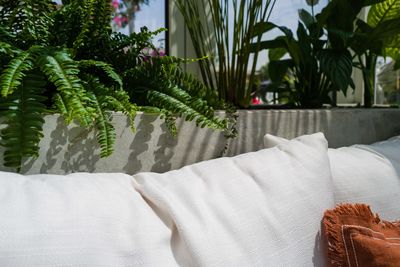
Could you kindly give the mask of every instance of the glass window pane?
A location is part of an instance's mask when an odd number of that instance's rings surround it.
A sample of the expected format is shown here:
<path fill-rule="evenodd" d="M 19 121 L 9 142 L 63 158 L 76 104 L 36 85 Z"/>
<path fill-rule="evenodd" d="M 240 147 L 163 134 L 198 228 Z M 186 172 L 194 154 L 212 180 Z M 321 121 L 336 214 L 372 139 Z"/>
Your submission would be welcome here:
<path fill-rule="evenodd" d="M 376 75 L 377 80 L 375 90 L 375 104 L 382 105 L 400 105 L 400 70 L 394 70 L 394 64 L 395 62 L 390 59 L 386 60 L 386 62 L 383 58 L 379 58 L 377 66 L 377 77 Z"/>

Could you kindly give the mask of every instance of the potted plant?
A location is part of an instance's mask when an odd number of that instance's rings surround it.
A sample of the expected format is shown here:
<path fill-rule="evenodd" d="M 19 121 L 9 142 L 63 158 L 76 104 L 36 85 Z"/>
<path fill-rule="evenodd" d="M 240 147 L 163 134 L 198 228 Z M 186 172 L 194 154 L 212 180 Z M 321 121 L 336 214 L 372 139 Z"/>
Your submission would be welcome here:
<path fill-rule="evenodd" d="M 142 52 L 145 47 L 154 48 L 150 38 L 159 32 L 151 32 L 146 29 L 128 36 L 112 32 L 110 23 L 112 12 L 109 0 L 64 0 L 62 6 L 57 6 L 50 0 L 33 0 L 29 1 L 2 1 L 0 13 L 0 69 L 1 115 L 6 126 L 1 132 L 2 145 L 5 149 L 4 156 L 4 166 L 19 168 L 24 157 L 37 157 L 39 149 L 39 142 L 43 134 L 43 115 L 51 113 L 59 113 L 64 117 L 66 122 L 76 121 L 83 127 L 96 128 L 98 141 L 101 147 L 101 156 L 106 157 L 112 153 L 116 136 L 111 120 L 111 111 L 121 111 L 130 117 L 132 122 L 137 111 L 150 109 L 160 112 L 170 122 L 177 114 L 190 121 L 194 120 L 198 126 L 221 130 L 226 129 L 226 121 L 215 116 L 213 107 L 221 105 L 221 101 L 216 100 L 215 95 L 193 76 L 184 73 L 180 68 L 180 63 L 187 60 L 167 56 L 161 57 L 156 53 L 153 57 Z"/>
<path fill-rule="evenodd" d="M 175 2 L 179 10 L 183 16 L 193 44 L 197 57 L 201 58 L 205 56 L 208 57 L 199 63 L 202 78 L 206 86 L 212 89 L 217 94 L 220 99 L 232 104 L 236 107 L 243 108 L 249 107 L 252 92 L 256 86 L 256 69 L 258 57 L 258 50 L 251 52 L 250 45 L 255 39 L 257 45 L 261 42 L 263 35 L 263 28 L 255 25 L 263 25 L 258 23 L 268 21 L 276 1 L 276 0 L 253 1 L 207 0 L 202 1 L 192 0 L 176 0 Z"/>
<path fill-rule="evenodd" d="M 269 49 L 269 74 L 274 84 L 270 87 L 278 89 L 289 103 L 305 108 L 321 108 L 324 103 L 335 105 L 335 96 L 337 91 L 342 91 L 345 95 L 349 84 L 354 90 L 354 84 L 351 77 L 353 67 L 361 69 L 363 74 L 364 82 L 364 107 L 371 107 L 376 67 L 377 56 L 391 56 L 394 60 L 399 59 L 400 9 L 400 2 L 391 0 L 363 1 L 332 0 L 321 12 L 315 16 L 304 10 L 299 11 L 300 20 L 297 32 L 297 40 L 289 29 L 269 23 L 261 22 L 259 27 L 263 26 L 266 32 L 277 27 L 285 34 L 273 40 L 253 44 L 252 50 L 258 53 L 258 48 Z M 362 9 L 370 6 L 367 22 L 358 18 Z M 290 57 L 282 59 L 286 54 Z M 338 16 L 339 13 L 344 15 Z"/>

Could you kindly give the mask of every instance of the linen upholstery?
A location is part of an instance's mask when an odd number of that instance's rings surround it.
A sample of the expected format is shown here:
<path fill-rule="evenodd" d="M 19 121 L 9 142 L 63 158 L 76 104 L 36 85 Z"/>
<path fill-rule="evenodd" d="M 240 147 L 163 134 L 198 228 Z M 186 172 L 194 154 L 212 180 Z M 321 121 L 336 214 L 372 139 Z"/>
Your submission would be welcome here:
<path fill-rule="evenodd" d="M 136 189 L 142 194 L 172 231 L 171 246 L 178 263 L 183 266 L 324 266 L 324 254 L 316 240 L 319 240 L 322 216 L 325 210 L 333 207 L 333 195 L 326 141 L 322 133 L 301 137 L 275 147 L 230 158 L 223 158 L 200 163 L 162 174 L 150 173 L 141 173 L 134 176 Z"/>
<path fill-rule="evenodd" d="M 171 233 L 169 228 L 161 221 L 140 195 L 133 189 L 131 176 L 120 174 L 96 174 L 78 173 L 65 176 L 47 175 L 24 176 L 11 173 L 0 172 L 0 267 L 65 266 L 91 266 L 95 267 L 110 266 L 177 266 L 176 262 L 169 245 Z"/>
<path fill-rule="evenodd" d="M 357 145 L 335 149 L 328 149 L 334 189 L 334 196 L 335 204 L 346 203 L 364 203 L 370 205 L 372 209 L 383 217 L 388 220 L 395 220 L 400 218 L 400 210 L 399 206 L 400 194 L 400 138 L 396 137 L 388 140 L 370 145 Z M 264 138 L 264 144 L 266 148 L 287 142 L 288 140 L 283 138 L 274 136 L 267 134 Z"/>

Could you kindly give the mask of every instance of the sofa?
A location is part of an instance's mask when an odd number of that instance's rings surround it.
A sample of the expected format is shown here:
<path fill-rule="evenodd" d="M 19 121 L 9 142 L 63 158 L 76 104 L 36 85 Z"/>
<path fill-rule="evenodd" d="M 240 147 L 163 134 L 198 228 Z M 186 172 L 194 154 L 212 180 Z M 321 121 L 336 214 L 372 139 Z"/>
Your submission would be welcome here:
<path fill-rule="evenodd" d="M 400 136 L 370 145 L 358 145 L 336 149 L 328 149 L 328 143 L 321 132 L 288 140 L 267 134 L 264 138 L 265 148 L 258 151 L 229 158 L 223 158 L 202 162 L 162 174 L 152 173 L 140 173 L 133 176 L 116 173 L 75 173 L 63 176 L 57 175 L 32 175 L 28 176 L 12 173 L 0 172 L 0 266 L 166 266 L 326 266 L 326 242 L 321 223 L 325 211 L 340 203 L 365 203 L 387 220 L 400 219 L 398 204 L 400 197 Z"/>

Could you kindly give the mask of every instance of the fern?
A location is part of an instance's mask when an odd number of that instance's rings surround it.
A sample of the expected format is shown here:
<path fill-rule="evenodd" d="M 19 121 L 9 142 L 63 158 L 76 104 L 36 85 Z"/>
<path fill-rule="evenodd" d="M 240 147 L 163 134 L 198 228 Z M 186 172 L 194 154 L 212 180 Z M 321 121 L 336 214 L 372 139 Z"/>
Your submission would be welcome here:
<path fill-rule="evenodd" d="M 12 93 L 17 87 L 21 85 L 21 82 L 25 75 L 25 73 L 33 68 L 32 55 L 29 50 L 19 54 L 18 56 L 11 60 L 1 75 L 0 78 L 1 94 L 5 97 Z"/>
<path fill-rule="evenodd" d="M 78 64 L 70 58 L 66 52 L 58 51 L 53 54 L 49 53 L 42 55 L 39 59 L 40 68 L 47 77 L 57 88 L 57 90 L 62 97 L 64 105 L 69 112 L 65 114 L 68 122 L 73 119 L 77 119 L 84 127 L 90 125 L 93 121 L 93 110 L 88 108 L 86 105 L 89 100 L 78 76 L 79 72 Z"/>
<path fill-rule="evenodd" d="M 131 120 L 132 129 L 134 129 L 133 122 L 136 111 L 136 106 L 130 103 L 129 103 L 127 94 L 121 90 L 115 90 L 102 84 L 98 78 L 89 74 L 90 75 L 85 75 L 85 79 L 84 85 L 86 88 L 91 101 L 90 103 L 95 110 L 97 115 L 95 121 L 95 125 L 98 132 L 97 137 L 98 142 L 101 148 L 101 157 L 106 157 L 112 154 L 115 141 L 115 130 L 111 123 L 111 116 L 109 111 L 113 110 L 116 111 L 120 111 L 126 114 Z"/>
<path fill-rule="evenodd" d="M 6 128 L 1 132 L 3 145 L 6 149 L 4 156 L 5 165 L 20 168 L 23 158 L 38 156 L 39 142 L 42 137 L 43 117 L 47 109 L 61 113 L 68 123 L 75 120 L 85 127 L 96 127 L 102 157 L 108 156 L 112 153 L 115 140 L 115 131 L 111 121 L 111 111 L 120 111 L 128 116 L 133 130 L 136 112 L 144 108 L 137 105 L 153 105 L 152 109 L 160 112 L 171 132 L 176 133 L 175 118 L 182 115 L 186 120 L 194 121 L 201 127 L 207 126 L 214 129 L 226 129 L 226 120 L 214 117 L 214 108 L 222 106 L 216 95 L 195 78 L 181 69 L 180 64 L 196 61 L 170 57 L 160 57 L 152 58 L 143 51 L 145 47 L 155 49 L 151 39 L 165 28 L 154 32 L 144 29 L 129 36 L 111 32 L 111 6 L 109 0 L 63 0 L 63 6 L 56 8 L 51 0 L 22 0 L 8 1 L 0 0 L 0 110 L 6 120 Z"/>
<path fill-rule="evenodd" d="M 201 128 L 208 127 L 212 129 L 219 130 L 226 128 L 226 121 L 213 117 L 205 116 L 200 112 L 191 107 L 183 102 L 167 94 L 152 90 L 148 92 L 148 96 L 150 103 L 156 106 L 161 107 L 171 112 L 178 114 L 182 114 L 185 120 L 190 121 L 195 121 L 197 126 L 200 126 Z M 176 87 L 172 90 L 178 91 Z"/>
<path fill-rule="evenodd" d="M 0 24 L 4 26 L 9 31 L 17 36 L 13 39 L 18 41 L 19 45 L 26 49 L 35 44 L 39 44 L 43 45 L 47 44 L 49 31 L 49 27 L 52 23 L 51 13 L 55 8 L 54 3 L 50 0 L 15 0 L 13 1 L 4 1 L 4 3 L 0 3 L 1 8 L 0 11 Z"/>
<path fill-rule="evenodd" d="M 116 137 L 115 130 L 111 123 L 111 116 L 109 112 L 103 109 L 107 102 L 104 95 L 97 95 L 92 92 L 89 94 L 95 107 L 96 107 L 97 117 L 95 121 L 95 124 L 98 131 L 97 139 L 101 147 L 101 154 L 100 152 L 101 157 L 105 157 L 110 156 L 113 152 L 113 146 L 115 142 Z"/>
<path fill-rule="evenodd" d="M 79 61 L 79 68 L 82 69 L 86 70 L 92 68 L 97 68 L 99 69 L 105 74 L 114 82 L 121 88 L 123 87 L 123 82 L 121 78 L 115 71 L 112 67 L 112 66 L 106 63 L 101 61 L 89 60 L 83 60 Z"/>
<path fill-rule="evenodd" d="M 5 148 L 4 157 L 4 166 L 20 168 L 23 158 L 28 157 L 37 156 L 39 149 L 39 143 L 42 136 L 42 129 L 44 121 L 42 117 L 47 107 L 42 103 L 47 99 L 42 96 L 44 89 L 45 81 L 40 74 L 29 72 L 26 77 L 19 87 L 19 90 L 16 90 L 6 98 L 1 100 L 1 114 L 6 120 L 7 127 L 1 131 L 2 144 Z"/>
<path fill-rule="evenodd" d="M 145 62 L 139 67 L 127 71 L 124 75 L 130 84 L 133 84 L 132 88 L 125 86 L 129 91 L 132 98 L 137 99 L 145 95 L 145 102 L 141 104 L 148 105 L 152 105 L 164 111 L 163 114 L 172 114 L 181 115 L 188 121 L 196 121 L 196 124 L 202 127 L 207 127 L 218 130 L 225 130 L 227 126 L 227 121 L 219 118 L 214 115 L 214 110 L 210 104 L 211 103 L 218 107 L 221 105 L 215 96 L 197 80 L 188 74 L 184 74 L 177 63 L 182 62 L 182 59 L 171 57 L 164 57 L 162 58 L 152 58 Z M 171 116 L 162 116 L 169 119 L 168 124 L 171 124 Z"/>
<path fill-rule="evenodd" d="M 76 54 L 81 57 L 85 58 L 85 55 L 89 53 L 93 59 L 99 59 L 95 54 L 101 54 L 100 50 L 104 50 L 104 44 L 108 43 L 111 33 L 111 6 L 109 0 L 86 0 L 83 5 L 84 11 L 80 20 L 82 24 L 80 32 L 73 44 L 73 48 Z"/>

